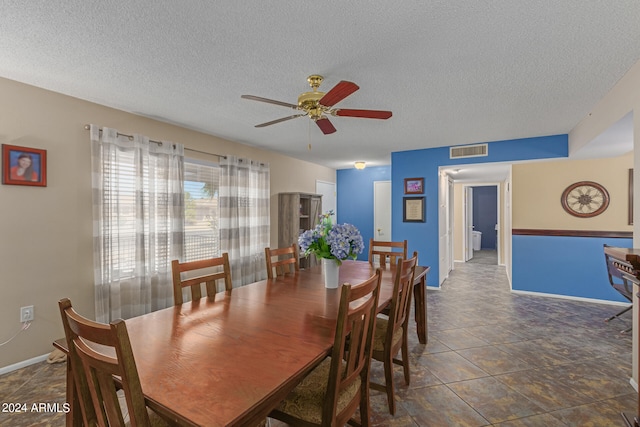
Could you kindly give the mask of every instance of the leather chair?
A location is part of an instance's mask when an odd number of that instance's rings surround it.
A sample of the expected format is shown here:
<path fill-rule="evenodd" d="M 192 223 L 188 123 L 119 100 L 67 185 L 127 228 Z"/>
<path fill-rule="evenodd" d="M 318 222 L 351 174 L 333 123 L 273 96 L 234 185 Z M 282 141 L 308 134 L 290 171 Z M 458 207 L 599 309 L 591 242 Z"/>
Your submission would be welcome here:
<path fill-rule="evenodd" d="M 172 269 L 174 300 L 174 305 L 179 305 L 183 303 L 183 297 L 182 290 L 187 287 L 190 287 L 192 300 L 196 300 L 202 298 L 201 284 L 205 283 L 207 295 L 212 297 L 217 291 L 216 281 L 220 280 L 224 280 L 225 290 L 229 292 L 232 288 L 231 270 L 228 255 L 228 253 L 223 253 L 221 257 L 182 263 L 177 260 L 172 260 Z M 183 278 L 181 273 L 187 273 L 187 277 Z M 223 270 L 216 272 L 211 272 L 214 270 L 219 270 L 221 266 Z"/>
<path fill-rule="evenodd" d="M 75 380 L 77 396 L 81 407 L 84 425 L 113 426 L 123 427 L 131 425 L 145 427 L 169 425 L 163 418 L 147 407 L 145 401 L 127 331 L 125 322 L 120 319 L 107 324 L 97 323 L 78 314 L 73 308 L 70 300 L 65 298 L 59 301 L 59 306 L 72 365 L 72 374 Z M 119 378 L 117 383 L 114 377 Z"/>
<path fill-rule="evenodd" d="M 384 366 L 385 384 L 370 383 L 371 388 L 381 391 L 386 392 L 390 414 L 395 415 L 393 365 L 397 364 L 403 367 L 405 381 L 408 386 L 410 382 L 410 374 L 408 348 L 408 323 L 411 298 L 417 261 L 417 252 L 413 252 L 413 257 L 407 260 L 398 259 L 395 272 L 393 293 L 388 316 L 377 316 L 372 358 L 383 362 Z M 401 350 L 402 360 L 395 358 Z"/>
<path fill-rule="evenodd" d="M 388 260 L 391 265 L 395 265 L 398 258 L 407 259 L 407 239 L 401 242 L 381 241 L 370 239 L 369 246 L 369 263 L 374 264 L 377 258 L 380 266 L 380 267 L 385 268 Z"/>
<path fill-rule="evenodd" d="M 282 421 L 292 426 L 342 426 L 346 424 L 359 425 L 353 417 L 359 406 L 361 425 L 366 426 L 370 425 L 369 374 L 372 342 L 381 280 L 381 273 L 379 268 L 375 275 L 358 285 L 343 284 L 341 290 L 341 296 L 333 348 L 331 354 L 308 374 L 269 416 Z M 351 303 L 359 299 L 357 305 Z"/>
<path fill-rule="evenodd" d="M 294 274 L 300 270 L 297 244 L 293 243 L 291 246 L 282 248 L 275 249 L 265 248 L 265 254 L 267 273 L 268 278 L 272 279 L 276 276 L 281 276 L 288 273 Z M 273 260 L 274 256 L 277 260 Z"/>
<path fill-rule="evenodd" d="M 605 260 L 607 269 L 607 273 L 610 285 L 619 293 L 631 303 L 630 305 L 611 317 L 605 319 L 605 323 L 616 318 L 632 309 L 633 297 L 633 284 L 627 280 L 615 266 L 611 257 L 605 252 Z M 629 328 L 620 332 L 625 333 L 631 330 L 633 328 Z M 603 244 L 605 248 L 609 245 Z"/>

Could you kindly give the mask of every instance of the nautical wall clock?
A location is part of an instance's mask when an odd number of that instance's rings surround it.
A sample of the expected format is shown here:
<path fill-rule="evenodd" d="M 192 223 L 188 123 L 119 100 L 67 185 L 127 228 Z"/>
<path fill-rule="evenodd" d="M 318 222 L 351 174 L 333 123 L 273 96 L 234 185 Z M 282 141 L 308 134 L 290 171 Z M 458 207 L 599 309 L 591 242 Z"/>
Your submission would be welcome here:
<path fill-rule="evenodd" d="M 606 189 L 601 185 L 597 183 L 589 181 L 581 181 L 573 184 L 567 187 L 562 194 L 561 199 L 562 206 L 566 212 L 574 216 L 584 218 L 588 218 L 596 216 L 600 214 L 606 210 L 609 204 L 609 195 Z"/>

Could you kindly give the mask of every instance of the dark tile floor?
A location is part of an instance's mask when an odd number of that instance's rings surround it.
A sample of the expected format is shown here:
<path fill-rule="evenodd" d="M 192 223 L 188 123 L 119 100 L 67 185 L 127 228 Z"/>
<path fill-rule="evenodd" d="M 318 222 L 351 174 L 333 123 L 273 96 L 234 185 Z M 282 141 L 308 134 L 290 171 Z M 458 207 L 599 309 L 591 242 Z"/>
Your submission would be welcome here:
<path fill-rule="evenodd" d="M 620 319 L 605 323 L 603 319 L 618 311 L 620 307 L 510 293 L 504 267 L 488 264 L 456 263 L 455 269 L 440 290 L 428 291 L 429 344 L 418 344 L 413 324 L 410 332 L 411 384 L 405 386 L 400 367 L 395 372 L 398 405 L 395 417 L 388 414 L 385 394 L 373 391 L 371 400 L 375 426 L 498 426 L 502 427 L 623 426 L 620 411 L 634 413 L 638 396 L 629 383 L 631 372 L 631 334 L 619 334 L 631 324 L 631 314 L 626 314 Z M 51 365 L 42 363 L 0 376 L 0 402 L 64 402 L 65 364 Z M 9 414 L 0 412 L 0 426 L 64 426 L 64 414 Z M 371 375 L 381 378 L 382 366 L 376 362 Z M 271 426 L 282 426 L 280 422 L 272 421 Z"/>

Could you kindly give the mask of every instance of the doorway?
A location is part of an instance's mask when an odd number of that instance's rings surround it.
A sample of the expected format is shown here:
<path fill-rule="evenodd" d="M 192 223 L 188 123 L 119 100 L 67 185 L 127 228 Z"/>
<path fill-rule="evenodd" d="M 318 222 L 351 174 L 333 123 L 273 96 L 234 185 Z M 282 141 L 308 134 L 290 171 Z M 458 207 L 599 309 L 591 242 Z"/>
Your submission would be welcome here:
<path fill-rule="evenodd" d="M 385 241 L 392 241 L 391 226 L 391 205 L 392 201 L 391 196 L 391 181 L 374 181 L 374 228 L 373 232 L 374 240 Z"/>
<path fill-rule="evenodd" d="M 505 163 L 488 163 L 484 164 L 462 165 L 440 167 L 440 177 L 441 183 L 447 175 L 453 182 L 453 191 L 449 190 L 453 195 L 447 203 L 447 218 L 451 218 L 452 228 L 448 241 L 452 256 L 453 268 L 459 263 L 465 263 L 473 258 L 473 193 L 475 187 L 493 187 L 497 194 L 494 204 L 497 216 L 487 233 L 495 236 L 492 262 L 505 267 L 510 281 L 511 255 L 511 164 Z M 439 189 L 439 199 L 442 206 L 444 189 L 448 187 L 442 184 Z M 440 239 L 439 250 L 440 254 L 447 251 L 447 245 Z M 476 261 L 479 261 L 484 239 L 480 239 L 480 251 L 476 251 Z M 445 234 L 441 228 L 440 232 L 441 236 Z"/>
<path fill-rule="evenodd" d="M 327 212 L 330 210 L 333 210 L 335 214 L 335 218 L 337 218 L 336 204 L 336 184 L 331 182 L 316 180 L 316 194 L 322 195 L 322 213 Z"/>
<path fill-rule="evenodd" d="M 499 219 L 498 214 L 499 210 L 498 189 L 498 185 L 485 185 L 475 186 L 468 187 L 470 195 L 472 194 L 470 202 L 472 206 L 465 210 L 470 213 L 466 219 L 470 236 L 467 237 L 471 239 L 470 257 L 467 258 L 467 262 L 473 263 L 494 265 L 498 265 L 498 248 L 499 238 L 498 234 L 499 226 Z"/>

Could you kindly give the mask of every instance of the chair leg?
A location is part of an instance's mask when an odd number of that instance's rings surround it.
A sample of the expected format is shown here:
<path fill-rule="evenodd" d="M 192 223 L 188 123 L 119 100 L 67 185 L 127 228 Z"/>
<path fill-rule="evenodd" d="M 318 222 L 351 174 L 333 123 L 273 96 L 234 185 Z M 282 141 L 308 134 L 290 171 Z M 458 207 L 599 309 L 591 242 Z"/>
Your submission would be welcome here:
<path fill-rule="evenodd" d="M 410 374 L 408 344 L 406 334 L 404 334 L 402 348 L 401 346 L 402 359 L 402 363 L 404 374 L 405 381 L 406 385 L 410 385 Z"/>
<path fill-rule="evenodd" d="M 391 415 L 395 415 L 395 403 L 394 394 L 393 371 L 393 365 L 392 356 L 390 355 L 387 357 L 385 357 L 384 365 L 385 381 L 385 385 L 388 401 L 389 411 Z"/>
<path fill-rule="evenodd" d="M 610 317 L 605 320 L 605 322 L 607 322 L 622 315 L 623 314 L 632 309 L 633 306 L 631 304 L 630 306 L 621 311 L 615 315 Z"/>
<path fill-rule="evenodd" d="M 360 410 L 360 425 L 363 427 L 369 427 L 370 425 L 371 410 L 370 409 L 370 393 L 369 386 L 367 385 L 362 387 L 361 395 Z"/>

